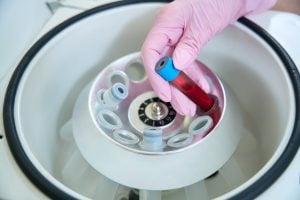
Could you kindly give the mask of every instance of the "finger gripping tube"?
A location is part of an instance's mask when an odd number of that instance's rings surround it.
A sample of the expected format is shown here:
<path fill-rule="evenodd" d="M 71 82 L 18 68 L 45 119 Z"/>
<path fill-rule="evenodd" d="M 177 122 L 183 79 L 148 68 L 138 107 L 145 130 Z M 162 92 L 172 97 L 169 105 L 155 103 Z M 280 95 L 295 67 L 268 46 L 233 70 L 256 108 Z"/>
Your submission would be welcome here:
<path fill-rule="evenodd" d="M 198 106 L 204 111 L 207 112 L 211 110 L 214 105 L 214 98 L 210 95 L 208 94 L 201 88 L 190 78 L 182 71 L 176 69 L 174 65 L 171 57 L 166 56 L 166 57 L 161 58 L 157 63 L 155 67 L 155 71 L 164 79 L 169 82 L 184 94 Z"/>

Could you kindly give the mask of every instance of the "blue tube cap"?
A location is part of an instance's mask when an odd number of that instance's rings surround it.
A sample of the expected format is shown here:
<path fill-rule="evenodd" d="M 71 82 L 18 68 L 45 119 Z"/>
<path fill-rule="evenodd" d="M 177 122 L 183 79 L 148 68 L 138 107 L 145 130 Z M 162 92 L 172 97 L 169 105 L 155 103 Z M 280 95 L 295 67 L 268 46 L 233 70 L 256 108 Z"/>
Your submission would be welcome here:
<path fill-rule="evenodd" d="M 128 95 L 128 88 L 123 84 L 118 82 L 116 83 L 112 86 L 111 91 L 112 94 L 116 99 L 121 100 L 125 99 Z"/>
<path fill-rule="evenodd" d="M 167 81 L 173 81 L 179 74 L 180 72 L 181 71 L 175 68 L 171 57 L 167 56 L 166 56 L 162 58 L 156 63 L 155 70 L 161 77 Z"/>

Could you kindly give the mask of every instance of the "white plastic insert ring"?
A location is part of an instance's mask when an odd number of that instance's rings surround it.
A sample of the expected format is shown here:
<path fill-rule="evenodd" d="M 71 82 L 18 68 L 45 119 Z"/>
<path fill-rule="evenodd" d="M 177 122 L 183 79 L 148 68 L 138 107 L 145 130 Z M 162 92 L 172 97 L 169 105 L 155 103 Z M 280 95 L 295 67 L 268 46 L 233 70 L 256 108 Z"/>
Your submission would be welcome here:
<path fill-rule="evenodd" d="M 112 130 L 120 129 L 122 126 L 122 122 L 118 116 L 112 111 L 107 109 L 104 109 L 100 110 L 97 116 L 97 120 L 100 126 L 101 126 L 107 129 Z"/>
<path fill-rule="evenodd" d="M 125 72 L 118 70 L 117 71 L 113 71 L 109 76 L 108 78 L 110 87 L 111 87 L 116 83 L 123 83 L 128 89 L 129 87 L 129 79 Z"/>
<path fill-rule="evenodd" d="M 211 117 L 207 115 L 203 116 L 200 116 L 193 120 L 189 126 L 188 130 L 190 134 L 195 135 L 203 135 L 207 133 L 212 127 L 213 125 L 213 121 Z"/>
<path fill-rule="evenodd" d="M 171 147 L 178 148 L 184 147 L 190 144 L 193 140 L 193 135 L 186 133 L 183 133 L 176 135 L 171 138 L 167 141 L 167 145 Z"/>
<path fill-rule="evenodd" d="M 122 129 L 118 129 L 113 132 L 113 138 L 117 141 L 123 144 L 129 145 L 133 145 L 138 143 L 140 140 L 135 134 L 127 130 Z"/>

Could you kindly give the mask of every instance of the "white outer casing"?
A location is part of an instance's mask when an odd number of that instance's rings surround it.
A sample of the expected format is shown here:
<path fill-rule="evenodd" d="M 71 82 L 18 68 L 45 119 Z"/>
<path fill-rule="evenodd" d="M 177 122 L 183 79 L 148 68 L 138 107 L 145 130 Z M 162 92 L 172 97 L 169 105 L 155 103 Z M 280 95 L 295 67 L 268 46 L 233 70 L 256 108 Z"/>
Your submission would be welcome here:
<path fill-rule="evenodd" d="M 11 154 L 5 138 L 5 136 L 0 142 L 0 191 L 0 197 L 4 199 L 48 199 L 37 189 L 30 182 L 20 170 Z M 288 16 L 291 21 L 299 24 L 299 16 L 290 16 L 290 14 L 268 12 L 260 15 L 254 18 L 257 23 L 262 25 L 268 31 L 283 45 L 293 58 L 299 69 L 299 56 L 292 56 L 295 55 L 300 55 L 300 47 L 298 38 L 299 34 L 300 28 L 290 24 L 284 23 L 280 20 Z M 300 193 L 299 175 L 300 173 L 299 169 L 300 163 L 300 152 L 299 150 L 293 161 L 286 171 L 282 175 L 268 190 L 261 195 L 258 199 L 272 199 L 276 198 L 281 199 L 299 199 Z M 64 8 L 59 10 L 49 21 L 50 22 L 44 26 L 48 28 L 42 30 L 41 32 L 45 32 L 51 27 L 55 25 L 64 18 L 82 11 L 80 10 Z M 9 80 L 16 65 L 11 62 L 4 67 L 10 70 L 3 72 L 2 70 L 0 76 L 1 77 L 0 92 L 0 104 L 3 105 L 4 94 Z M 291 29 L 297 28 L 294 37 L 278 37 L 278 34 L 281 34 Z M 15 51 L 10 51 L 8 56 L 15 56 L 15 64 L 22 57 L 22 53 L 18 53 Z M 1 111 L 0 122 L 0 134 L 4 134 L 3 122 L 2 118 L 3 116 Z M 15 38 L 13 36 L 7 38 L 7 44 L 15 42 Z M 28 40 L 36 40 L 36 33 L 32 33 Z M 7 47 L 2 45 L 0 46 L 1 58 L 3 57 L 2 51 Z M 20 50 L 24 52 L 28 45 L 18 44 L 24 49 Z M 274 31 L 279 27 L 286 27 L 278 32 Z M 1 38 L 3 35 L 8 30 L 2 30 L 0 33 Z M 38 24 L 32 25 L 39 29 L 41 26 Z M 293 44 L 296 48 L 294 49 L 287 46 Z M 25 1 L 28 4 L 36 5 L 29 1 Z M 21 21 L 16 21 L 11 23 L 17 24 Z M 11 12 L 10 10 L 6 10 L 3 12 Z"/>
<path fill-rule="evenodd" d="M 295 14 L 275 11 L 269 11 L 253 16 L 249 16 L 249 18 L 262 27 L 276 39 L 283 47 L 289 54 L 295 63 L 300 72 L 300 38 L 299 40 L 300 32 L 300 16 Z M 299 149 L 293 160 L 285 171 L 272 186 L 263 193 L 257 198 L 258 200 L 281 199 L 285 199 L 296 200 L 300 198 L 300 149 Z"/>

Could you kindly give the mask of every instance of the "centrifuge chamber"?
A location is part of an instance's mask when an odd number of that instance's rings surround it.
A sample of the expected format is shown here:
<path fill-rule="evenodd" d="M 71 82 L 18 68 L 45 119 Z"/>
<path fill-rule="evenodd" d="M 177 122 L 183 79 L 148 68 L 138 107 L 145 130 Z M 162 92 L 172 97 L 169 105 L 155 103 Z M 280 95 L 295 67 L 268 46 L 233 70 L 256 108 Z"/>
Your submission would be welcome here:
<path fill-rule="evenodd" d="M 165 4 L 158 2 L 124 1 L 105 5 L 84 12 L 64 22 L 47 33 L 32 46 L 19 63 L 12 76 L 6 91 L 3 112 L 5 138 L 16 161 L 22 170 L 34 185 L 51 198 L 56 199 L 177 199 L 253 199 L 269 188 L 290 164 L 299 147 L 299 74 L 295 65 L 283 48 L 267 33 L 250 21 L 242 19 L 237 23 L 227 28 L 210 41 L 201 52 L 199 59 L 209 67 L 231 91 L 230 95 L 238 101 L 234 105 L 241 111 L 243 120 L 242 129 L 229 131 L 239 131 L 242 137 L 236 150 L 230 159 L 213 175 L 186 187 L 160 191 L 148 191 L 122 185 L 109 179 L 93 168 L 80 152 L 74 140 L 73 131 L 69 126 L 75 104 L 81 92 L 99 73 L 116 60 L 133 52 L 139 51 L 147 33 L 153 23 L 155 14 Z M 129 164 L 122 160 L 119 164 L 120 169 Z M 111 158 L 107 157 L 107 167 L 109 168 Z"/>

